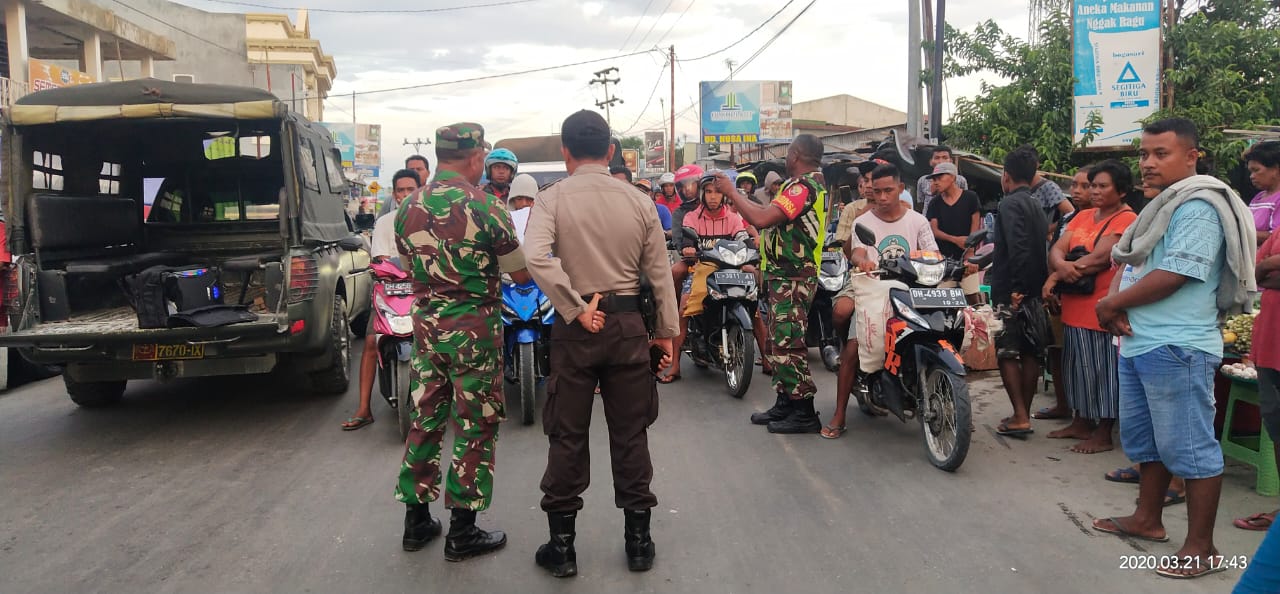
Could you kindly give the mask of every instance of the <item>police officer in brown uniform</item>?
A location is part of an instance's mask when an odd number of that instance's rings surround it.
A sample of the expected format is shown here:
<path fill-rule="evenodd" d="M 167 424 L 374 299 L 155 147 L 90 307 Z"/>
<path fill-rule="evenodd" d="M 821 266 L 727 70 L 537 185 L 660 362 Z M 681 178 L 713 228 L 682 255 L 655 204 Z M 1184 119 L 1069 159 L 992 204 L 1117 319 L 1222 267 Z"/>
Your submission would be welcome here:
<path fill-rule="evenodd" d="M 536 562 L 557 577 L 576 575 L 575 520 L 590 478 L 588 440 L 595 386 L 599 383 L 609 432 L 616 505 L 624 510 L 626 558 L 632 572 L 650 569 L 656 552 L 650 534 L 650 511 L 658 502 L 650 487 L 653 471 L 647 441 L 647 429 L 658 416 L 656 381 L 651 369 L 650 346 L 662 348 L 661 369 L 671 365 L 672 338 L 678 334 L 677 299 L 672 285 L 663 229 L 650 199 L 627 183 L 609 176 L 608 164 L 613 156 L 609 126 L 598 113 L 582 110 L 568 117 L 562 124 L 562 151 L 570 176 L 539 193 L 524 237 L 528 271 L 559 312 L 551 333 L 551 368 L 542 423 L 550 443 L 548 463 L 541 485 L 544 496 L 540 504 L 548 516 L 551 541 L 537 550 Z M 652 285 L 658 308 L 652 341 L 640 311 L 640 285 L 642 275 Z"/>

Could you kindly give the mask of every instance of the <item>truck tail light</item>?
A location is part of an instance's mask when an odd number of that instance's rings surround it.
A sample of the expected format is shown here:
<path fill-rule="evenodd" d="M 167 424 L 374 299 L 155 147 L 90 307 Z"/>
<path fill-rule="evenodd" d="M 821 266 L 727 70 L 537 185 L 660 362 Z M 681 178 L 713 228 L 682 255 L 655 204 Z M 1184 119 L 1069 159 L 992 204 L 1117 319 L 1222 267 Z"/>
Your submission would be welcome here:
<path fill-rule="evenodd" d="M 19 264 L 12 264 L 3 274 L 3 276 L 0 280 L 3 284 L 3 291 L 2 296 L 4 309 L 10 314 L 18 314 L 21 310 L 21 304 L 19 299 L 20 293 L 20 276 L 21 270 Z"/>
<path fill-rule="evenodd" d="M 311 300 L 315 296 L 318 286 L 318 264 L 314 255 L 304 255 L 302 256 L 293 256 L 290 261 L 288 296 L 288 303 L 297 303 Z"/>

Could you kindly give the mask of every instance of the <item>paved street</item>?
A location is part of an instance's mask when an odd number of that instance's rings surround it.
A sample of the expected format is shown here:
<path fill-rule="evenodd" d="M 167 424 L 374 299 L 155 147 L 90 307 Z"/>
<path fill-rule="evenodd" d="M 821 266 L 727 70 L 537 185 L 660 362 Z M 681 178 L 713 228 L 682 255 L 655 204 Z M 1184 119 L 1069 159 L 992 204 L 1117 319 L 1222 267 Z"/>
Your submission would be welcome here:
<path fill-rule="evenodd" d="M 991 429 L 1008 410 L 998 379 L 987 376 L 973 383 L 978 434 L 965 465 L 954 476 L 932 468 L 923 455 L 917 425 L 851 414 L 850 432 L 838 442 L 811 436 L 773 436 L 747 422 L 748 413 L 773 399 L 760 374 L 744 402 L 729 399 L 715 376 L 688 366 L 684 381 L 664 388 L 660 419 L 650 434 L 655 463 L 657 566 L 648 574 L 629 574 L 622 553 L 622 516 L 613 506 L 603 416 L 596 407 L 593 480 L 578 526 L 579 578 L 561 582 L 534 566 L 533 551 L 546 538 L 545 517 L 537 508 L 547 442 L 537 427 L 504 424 L 499 442 L 496 502 L 479 523 L 509 532 L 509 546 L 495 555 L 452 565 L 442 560 L 442 538 L 414 555 L 399 548 L 403 508 L 391 496 L 401 451 L 391 411 L 375 400 L 375 425 L 349 434 L 338 426 L 354 409 L 355 386 L 342 398 L 299 394 L 291 377 L 231 378 L 132 385 L 120 407 L 96 411 L 77 409 L 57 379 L 12 389 L 0 402 L 0 592 L 329 592 L 392 591 L 471 592 L 918 592 L 1227 592 L 1239 576 L 1239 570 L 1185 583 L 1119 567 L 1122 555 L 1172 555 L 1186 532 L 1186 506 L 1171 507 L 1166 523 L 1174 543 L 1159 545 L 1126 541 L 1086 529 L 1092 518 L 1128 513 L 1137 488 L 1101 481 L 1102 473 L 1124 463 L 1119 452 L 1085 457 L 1065 451 L 1066 444 L 1042 437 L 1057 424 L 1040 421 L 1030 442 L 997 438 Z M 1262 535 L 1233 529 L 1230 518 L 1275 507 L 1276 502 L 1253 494 L 1251 473 L 1230 465 L 1218 520 L 1218 543 L 1224 554 L 1252 554 Z M 834 376 L 818 367 L 819 410 L 829 419 Z"/>

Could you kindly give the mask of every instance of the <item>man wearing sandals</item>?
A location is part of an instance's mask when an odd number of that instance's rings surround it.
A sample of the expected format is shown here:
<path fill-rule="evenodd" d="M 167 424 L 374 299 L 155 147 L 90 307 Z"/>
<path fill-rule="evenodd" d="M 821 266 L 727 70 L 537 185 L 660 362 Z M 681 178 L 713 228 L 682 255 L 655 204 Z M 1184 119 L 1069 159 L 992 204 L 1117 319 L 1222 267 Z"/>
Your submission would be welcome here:
<path fill-rule="evenodd" d="M 1214 433 L 1213 377 L 1222 357 L 1222 342 L 1217 323 L 1220 312 L 1251 307 L 1257 244 L 1251 214 L 1233 190 L 1215 178 L 1196 174 L 1198 134 L 1194 122 L 1174 117 L 1144 127 L 1140 148 L 1140 168 L 1146 185 L 1164 189 L 1129 228 L 1113 250 L 1113 258 L 1123 266 L 1108 295 L 1096 305 L 1100 325 L 1120 340 L 1120 390 L 1119 417 L 1122 444 L 1129 459 L 1140 464 L 1139 501 L 1133 515 L 1094 520 L 1094 530 L 1155 542 L 1169 541 L 1162 519 L 1163 501 L 1173 475 L 1185 478 L 1189 527 L 1184 544 L 1171 558 L 1178 561 L 1156 569 L 1160 576 L 1191 579 L 1224 570 L 1212 538 L 1222 484 L 1223 455 Z"/>

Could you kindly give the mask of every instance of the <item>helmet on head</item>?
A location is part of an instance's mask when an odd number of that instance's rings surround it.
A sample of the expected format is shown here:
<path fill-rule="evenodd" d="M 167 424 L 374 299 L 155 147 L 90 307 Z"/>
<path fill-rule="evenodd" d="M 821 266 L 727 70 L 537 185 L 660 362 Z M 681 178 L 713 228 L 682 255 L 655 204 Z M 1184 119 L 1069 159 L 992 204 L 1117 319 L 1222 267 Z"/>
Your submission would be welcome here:
<path fill-rule="evenodd" d="M 753 184 L 758 185 L 758 181 L 756 177 L 753 172 L 747 171 L 749 172 L 743 172 L 739 174 L 736 180 L 736 183 L 740 183 L 745 180 L 749 180 Z"/>
<path fill-rule="evenodd" d="M 489 175 L 490 169 L 492 165 L 500 163 L 508 165 L 512 170 L 513 175 L 518 171 L 518 160 L 515 154 L 510 150 L 503 148 L 498 148 L 489 153 L 485 160 L 484 167 L 486 175 Z"/>
<path fill-rule="evenodd" d="M 675 184 L 675 178 L 674 174 L 670 172 L 666 172 L 661 175 L 658 182 L 659 186 L 666 184 Z"/>
<path fill-rule="evenodd" d="M 703 169 L 697 165 L 685 165 L 677 170 L 674 175 L 673 183 L 680 184 L 685 181 L 696 180 L 703 175 Z"/>

